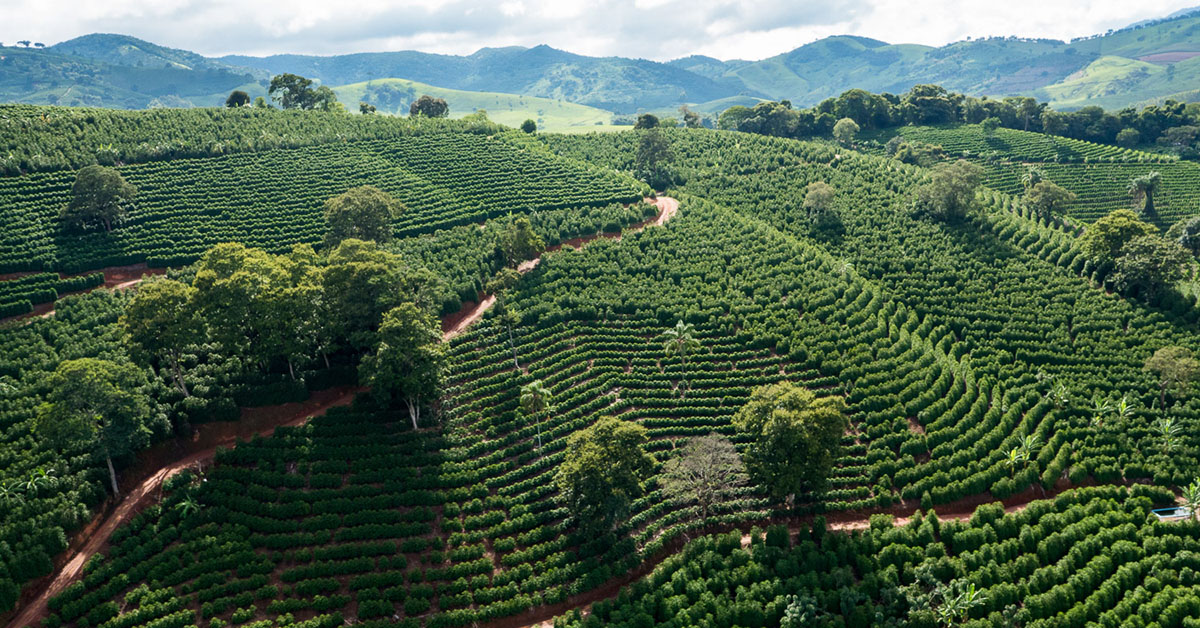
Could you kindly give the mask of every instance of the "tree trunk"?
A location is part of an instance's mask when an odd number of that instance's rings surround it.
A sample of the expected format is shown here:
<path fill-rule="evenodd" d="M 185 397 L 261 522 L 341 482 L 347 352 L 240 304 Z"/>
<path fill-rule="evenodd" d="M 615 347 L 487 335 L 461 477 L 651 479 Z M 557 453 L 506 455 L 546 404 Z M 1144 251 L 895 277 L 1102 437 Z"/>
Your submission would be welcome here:
<path fill-rule="evenodd" d="M 326 369 L 330 369 L 331 368 L 327 352 L 326 351 L 322 351 L 321 353 Z"/>
<path fill-rule="evenodd" d="M 183 379 L 182 371 L 179 366 L 179 358 L 178 353 L 173 351 L 171 355 L 171 366 L 173 377 L 178 388 L 186 397 L 190 397 L 191 395 Z"/>
<path fill-rule="evenodd" d="M 110 455 L 106 452 L 105 456 L 108 469 L 110 476 L 111 485 L 114 496 L 120 496 L 115 470 Z"/>
<path fill-rule="evenodd" d="M 289 375 L 294 382 L 296 379 L 293 366 L 292 360 L 291 360 L 290 355 L 287 359 L 287 362 L 289 370 Z"/>
<path fill-rule="evenodd" d="M 1153 193 L 1148 190 L 1145 193 L 1146 198 L 1145 202 L 1144 211 L 1144 215 L 1148 216 L 1152 216 L 1154 213 L 1154 208 Z"/>
<path fill-rule="evenodd" d="M 1160 410 L 1165 414 L 1166 410 L 1165 401 L 1165 392 L 1167 387 L 1165 383 L 1160 385 Z"/>
<path fill-rule="evenodd" d="M 410 399 L 405 400 L 410 416 L 414 431 L 419 429 L 418 425 L 420 409 L 418 403 L 414 403 L 414 400 Z"/>

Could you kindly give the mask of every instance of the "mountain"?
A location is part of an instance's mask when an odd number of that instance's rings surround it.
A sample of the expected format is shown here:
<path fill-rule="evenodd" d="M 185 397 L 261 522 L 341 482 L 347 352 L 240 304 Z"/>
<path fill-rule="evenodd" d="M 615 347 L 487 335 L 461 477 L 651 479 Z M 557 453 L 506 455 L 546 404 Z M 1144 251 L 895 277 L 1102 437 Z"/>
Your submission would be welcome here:
<path fill-rule="evenodd" d="M 738 84 L 723 83 L 674 65 L 645 60 L 616 57 L 587 57 L 541 45 L 531 48 L 486 48 L 466 57 L 406 51 L 329 56 L 279 55 L 267 57 L 228 56 L 219 59 L 225 63 L 258 69 L 273 74 L 289 72 L 317 79 L 328 85 L 340 85 L 382 78 L 403 78 L 453 89 L 498 92 L 564 100 L 620 113 L 632 113 L 642 109 L 664 107 L 686 102 L 702 102 L 735 95 L 743 88 Z"/>
<path fill-rule="evenodd" d="M 542 98 L 620 114 L 648 111 L 672 111 L 684 102 L 701 111 L 716 112 L 732 103 L 751 104 L 761 99 L 788 99 L 798 106 L 809 106 L 853 88 L 901 94 L 915 84 L 936 83 L 965 94 L 994 96 L 1029 95 L 1064 110 L 1095 104 L 1114 109 L 1200 91 L 1200 11 L 1188 9 L 1164 18 L 1141 22 L 1107 34 L 1067 41 L 1005 37 L 961 41 L 938 47 L 888 42 L 857 36 L 828 37 L 766 59 L 725 61 L 697 54 L 664 63 L 640 59 L 583 56 L 547 46 L 486 48 L 465 56 L 403 51 L 322 56 L 296 55 L 207 57 L 122 35 L 95 33 L 42 49 L 0 47 L 0 101 L 123 107 L 219 105 L 233 88 L 262 96 L 270 76 L 287 71 L 306 76 L 349 94 L 357 84 L 393 78 L 477 95 L 456 94 L 463 102 L 497 102 L 497 93 L 507 113 L 527 112 L 519 98 Z M 567 127 L 604 120 L 592 110 L 554 106 L 537 107 Z"/>

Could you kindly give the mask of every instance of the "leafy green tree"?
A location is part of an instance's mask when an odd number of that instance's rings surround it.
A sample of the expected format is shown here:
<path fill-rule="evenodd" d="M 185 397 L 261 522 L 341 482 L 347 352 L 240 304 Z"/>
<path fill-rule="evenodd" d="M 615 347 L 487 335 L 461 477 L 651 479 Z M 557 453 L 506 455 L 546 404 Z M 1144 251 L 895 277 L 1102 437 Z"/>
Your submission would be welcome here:
<path fill-rule="evenodd" d="M 375 114 L 377 110 L 375 106 L 364 101 L 360 101 L 359 106 L 360 114 L 365 115 Z"/>
<path fill-rule="evenodd" d="M 860 130 L 860 126 L 851 118 L 842 118 L 835 123 L 832 133 L 834 138 L 839 142 L 845 144 L 850 144 Z"/>
<path fill-rule="evenodd" d="M 527 119 L 521 124 L 520 129 L 524 132 L 528 134 L 536 133 L 537 129 L 537 123 L 532 119 Z"/>
<path fill-rule="evenodd" d="M 653 114 L 647 113 L 639 115 L 634 126 L 634 130 L 646 130 L 656 128 L 658 127 L 660 122 L 658 117 Z"/>
<path fill-rule="evenodd" d="M 669 329 L 662 333 L 664 338 L 663 349 L 667 357 L 678 356 L 681 362 L 681 393 L 690 387 L 687 381 L 687 359 L 690 354 L 701 349 L 702 345 L 695 336 L 695 326 L 680 319 L 674 328 Z"/>
<path fill-rule="evenodd" d="M 672 499 L 686 503 L 695 502 L 701 508 L 701 519 L 707 519 L 714 505 L 735 495 L 738 488 L 748 482 L 745 466 L 732 442 L 726 437 L 713 433 L 706 436 L 690 438 L 677 456 L 668 460 L 664 466 L 662 485 L 665 494 Z"/>
<path fill-rule="evenodd" d="M 536 258 L 544 252 L 546 247 L 543 239 L 533 229 L 531 222 L 527 216 L 521 216 L 509 221 L 500 234 L 497 243 L 499 251 L 509 268 L 517 268 L 522 262 Z"/>
<path fill-rule="evenodd" d="M 107 465 L 114 495 L 120 495 L 112 458 L 132 452 L 146 445 L 150 435 L 151 410 L 147 399 L 139 390 L 145 383 L 144 374 L 134 366 L 93 358 L 62 361 L 50 378 L 48 400 L 39 407 L 35 423 L 35 431 L 42 439 L 64 449 L 83 448 L 104 459 Z"/>
<path fill-rule="evenodd" d="M 1189 518 L 1193 521 L 1197 521 L 1200 516 L 1200 478 L 1197 478 L 1187 486 L 1183 488 L 1181 493 L 1183 505 L 1189 510 Z"/>
<path fill-rule="evenodd" d="M 1144 364 L 1144 370 L 1155 375 L 1158 381 L 1160 396 L 1159 400 L 1161 409 L 1166 410 L 1165 397 L 1168 392 L 1172 392 L 1177 398 L 1186 394 L 1191 384 L 1200 372 L 1200 362 L 1194 357 L 1189 349 L 1179 346 L 1167 346 L 1158 349 Z"/>
<path fill-rule="evenodd" d="M 1113 274 L 1111 280 L 1115 288 L 1125 294 L 1150 299 L 1185 277 L 1187 265 L 1193 260 L 1191 254 L 1178 243 L 1155 235 L 1144 235 L 1132 239 L 1121 248 L 1120 254 L 1115 261 Z"/>
<path fill-rule="evenodd" d="M 1200 254 L 1200 216 L 1194 216 L 1182 219 L 1171 226 L 1167 232 L 1165 237 L 1178 243 L 1194 255 Z"/>
<path fill-rule="evenodd" d="M 704 127 L 702 115 L 686 106 L 685 104 L 678 108 L 686 128 L 700 128 Z"/>
<path fill-rule="evenodd" d="M 1141 135 L 1138 130 L 1131 128 L 1126 128 L 1117 133 L 1116 140 L 1116 144 L 1121 147 L 1126 148 L 1133 148 L 1141 143 Z"/>
<path fill-rule="evenodd" d="M 1099 264 L 1111 264 L 1116 260 L 1125 244 L 1137 237 L 1156 234 L 1157 230 L 1153 225 L 1143 222 L 1130 210 L 1116 210 L 1097 220 L 1085 230 L 1078 240 L 1079 247 L 1088 259 Z"/>
<path fill-rule="evenodd" d="M 85 229 L 98 225 L 103 226 L 106 232 L 110 232 L 114 226 L 125 220 L 137 194 L 137 188 L 126 181 L 118 171 L 112 168 L 98 165 L 91 165 L 78 170 L 72 190 L 72 201 L 62 209 L 61 219 L 68 228 Z"/>
<path fill-rule="evenodd" d="M 185 382 L 181 361 L 185 347 L 205 341 L 205 329 L 196 304 L 196 289 L 181 282 L 170 279 L 162 278 L 148 280 L 139 285 L 132 298 L 126 306 L 121 321 L 134 356 L 146 364 L 161 360 L 169 369 L 175 385 L 184 396 L 192 396 Z"/>
<path fill-rule="evenodd" d="M 326 201 L 324 208 L 326 227 L 324 246 L 331 248 L 350 238 L 381 243 L 390 242 L 393 238 L 393 221 L 406 210 L 404 205 L 390 194 L 374 186 L 364 185 L 349 190 Z"/>
<path fill-rule="evenodd" d="M 1023 187 L 1026 192 L 1037 184 L 1048 180 L 1047 176 L 1044 170 L 1038 167 L 1031 167 L 1026 170 L 1021 179 Z"/>
<path fill-rule="evenodd" d="M 235 108 L 247 106 L 250 104 L 250 96 L 245 91 L 239 90 L 235 90 L 230 93 L 225 102 L 225 106 L 228 108 Z"/>
<path fill-rule="evenodd" d="M 818 397 L 809 390 L 786 381 L 776 384 L 761 386 L 752 391 L 749 401 L 734 415 L 733 423 L 737 430 L 751 441 L 743 457 L 751 478 L 764 487 L 776 498 L 785 498 L 790 506 L 796 494 L 806 489 L 817 490 L 823 487 L 840 451 L 841 436 L 850 427 L 841 397 Z"/>
<path fill-rule="evenodd" d="M 903 163 L 925 167 L 929 167 L 945 158 L 946 154 L 942 146 L 914 141 L 900 141 L 896 147 L 893 157 Z"/>
<path fill-rule="evenodd" d="M 291 73 L 283 73 L 272 78 L 269 85 L 268 92 L 272 99 L 279 102 L 281 109 L 312 109 L 316 98 L 316 93 L 312 86 L 313 80 Z"/>
<path fill-rule="evenodd" d="M 421 96 L 410 105 L 409 116 L 421 116 L 431 118 L 443 118 L 449 116 L 449 107 L 446 100 L 439 98 L 435 98 L 426 94 Z"/>
<path fill-rule="evenodd" d="M 671 183 L 672 177 L 670 170 L 674 157 L 667 139 L 658 128 L 651 128 L 642 134 L 639 139 L 637 152 L 635 156 L 635 176 L 657 190 L 663 189 Z"/>
<path fill-rule="evenodd" d="M 520 388 L 519 406 L 523 414 L 527 417 L 535 420 L 538 427 L 537 437 L 539 452 L 542 446 L 541 427 L 542 420 L 539 416 L 547 410 L 552 402 L 552 392 L 544 386 L 542 380 L 536 380 Z"/>
<path fill-rule="evenodd" d="M 1155 216 L 1154 195 L 1161 185 L 1161 174 L 1156 171 L 1131 179 L 1127 189 L 1136 204 L 1142 204 L 1141 215 L 1146 216 Z"/>
<path fill-rule="evenodd" d="M 1048 219 L 1060 212 L 1077 198 L 1075 194 L 1050 181 L 1043 180 L 1026 189 L 1025 196 L 1025 202 L 1041 219 Z"/>
<path fill-rule="evenodd" d="M 836 192 L 832 186 L 822 181 L 817 181 L 807 185 L 804 203 L 804 207 L 810 219 L 813 219 L 831 210 L 834 202 Z"/>
<path fill-rule="evenodd" d="M 985 119 L 980 122 L 980 128 L 985 136 L 990 137 L 994 135 L 997 129 L 1001 127 L 1002 121 L 998 118 L 993 116 Z"/>
<path fill-rule="evenodd" d="M 632 500 L 642 495 L 644 490 L 643 482 L 653 468 L 653 458 L 643 450 L 647 439 L 647 429 L 637 424 L 610 417 L 603 417 L 590 427 L 572 434 L 569 438 L 562 462 L 556 473 L 555 483 L 574 518 L 584 530 L 594 532 L 610 532 L 615 523 L 625 516 Z"/>
<path fill-rule="evenodd" d="M 371 388 L 376 397 L 388 404 L 399 399 L 407 407 L 414 430 L 418 429 L 422 406 L 437 399 L 440 393 L 445 357 L 439 326 L 433 316 L 411 303 L 403 303 L 385 313 L 378 334 L 378 344 L 374 352 L 364 357 L 360 367 L 360 381 Z"/>
<path fill-rule="evenodd" d="M 924 84 L 914 86 L 901 99 L 900 107 L 906 122 L 917 124 L 938 124 L 954 122 L 959 119 L 959 106 L 962 100 L 962 94 L 954 94 L 937 85 Z"/>
<path fill-rule="evenodd" d="M 327 86 L 321 86 L 312 92 L 311 106 L 307 108 L 328 112 L 334 112 L 345 113 L 345 107 L 337 99 L 336 94 L 332 89 Z"/>
<path fill-rule="evenodd" d="M 978 165 L 962 160 L 952 163 L 940 163 L 932 169 L 929 182 L 919 187 L 917 191 L 917 206 L 923 211 L 937 219 L 952 222 L 965 218 L 977 206 L 976 191 L 983 178 L 983 169 Z"/>

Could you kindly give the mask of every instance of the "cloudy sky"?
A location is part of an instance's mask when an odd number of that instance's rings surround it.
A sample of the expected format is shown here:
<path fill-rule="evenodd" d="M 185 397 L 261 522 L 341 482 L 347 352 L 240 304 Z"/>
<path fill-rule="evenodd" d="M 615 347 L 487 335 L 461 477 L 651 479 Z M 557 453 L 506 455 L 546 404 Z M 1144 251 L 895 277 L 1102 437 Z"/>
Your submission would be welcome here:
<path fill-rule="evenodd" d="M 413 49 L 464 55 L 485 46 L 536 45 L 541 43 L 583 54 L 628 56 L 664 60 L 702 53 L 723 59 L 758 59 L 777 54 L 828 35 L 855 34 L 892 42 L 937 45 L 970 37 L 1010 35 L 1064 39 L 1098 33 L 1196 5 L 1200 0 L 839 0 L 441 0 L 58 0 L 0 0 L 0 40 L 10 44 L 23 38 L 50 44 L 91 32 L 123 33 L 208 55 L 293 53 L 322 54 Z"/>

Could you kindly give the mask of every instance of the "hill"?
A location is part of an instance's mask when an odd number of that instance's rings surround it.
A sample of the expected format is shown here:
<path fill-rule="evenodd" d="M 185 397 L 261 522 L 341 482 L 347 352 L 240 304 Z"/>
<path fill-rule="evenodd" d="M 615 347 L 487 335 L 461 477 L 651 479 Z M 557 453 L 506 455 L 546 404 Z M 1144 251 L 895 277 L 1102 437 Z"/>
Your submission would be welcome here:
<path fill-rule="evenodd" d="M 612 112 L 562 100 L 502 93 L 482 92 L 450 89 L 402 79 L 379 79 L 332 88 L 349 110 L 355 110 L 356 103 L 365 101 L 377 107 L 379 112 L 408 116 L 409 105 L 422 94 L 448 100 L 451 118 L 457 118 L 485 109 L 490 120 L 515 128 L 527 119 L 535 119 L 540 130 L 556 131 L 593 129 L 611 124 Z"/>

